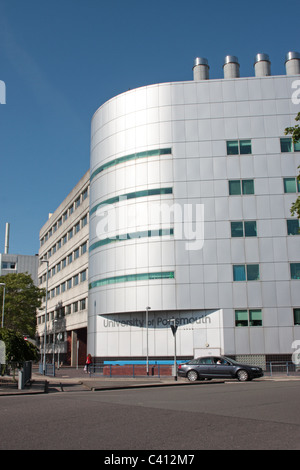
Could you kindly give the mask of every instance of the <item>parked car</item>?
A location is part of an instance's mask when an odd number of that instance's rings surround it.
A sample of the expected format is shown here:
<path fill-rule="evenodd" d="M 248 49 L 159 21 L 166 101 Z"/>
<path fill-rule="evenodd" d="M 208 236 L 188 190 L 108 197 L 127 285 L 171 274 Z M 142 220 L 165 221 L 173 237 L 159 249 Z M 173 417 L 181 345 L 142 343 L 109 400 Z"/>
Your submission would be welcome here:
<path fill-rule="evenodd" d="M 242 364 L 224 356 L 209 356 L 207 357 L 200 357 L 192 360 L 187 363 L 180 364 L 178 368 L 178 376 L 186 377 L 191 381 L 216 378 L 234 379 L 235 378 L 242 382 L 247 381 L 264 376 L 263 371 L 260 367 Z"/>

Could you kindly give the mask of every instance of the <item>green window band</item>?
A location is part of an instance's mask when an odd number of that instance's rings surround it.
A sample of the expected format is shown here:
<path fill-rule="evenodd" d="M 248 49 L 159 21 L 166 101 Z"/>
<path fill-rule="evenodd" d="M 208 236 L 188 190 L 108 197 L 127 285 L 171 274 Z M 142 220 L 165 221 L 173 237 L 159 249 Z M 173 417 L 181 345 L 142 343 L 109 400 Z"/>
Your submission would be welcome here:
<path fill-rule="evenodd" d="M 167 155 L 171 155 L 172 153 L 172 149 L 170 148 L 165 148 L 163 149 L 158 149 L 145 151 L 132 154 L 117 158 L 114 159 L 102 165 L 95 170 L 91 175 L 90 180 L 91 180 L 97 175 L 101 172 L 111 167 L 128 161 L 154 156 Z"/>
<path fill-rule="evenodd" d="M 159 236 L 172 235 L 173 235 L 173 230 L 172 228 L 170 229 L 160 229 L 154 230 L 156 229 L 130 233 L 129 233 L 121 235 L 116 235 L 115 237 L 103 239 L 96 242 L 90 246 L 89 251 L 91 251 L 99 247 L 107 245 L 118 241 L 122 242 L 122 241 L 142 238 Z"/>
<path fill-rule="evenodd" d="M 164 272 L 146 273 L 126 275 L 119 276 L 102 279 L 98 280 L 99 281 L 94 281 L 89 284 L 89 289 L 100 287 L 105 285 L 119 283 L 137 281 L 149 280 L 166 279 L 174 279 L 174 272 L 172 271 L 170 272 Z"/>
<path fill-rule="evenodd" d="M 98 210 L 97 209 L 104 205 L 113 204 L 121 201 L 138 198 L 156 195 L 172 194 L 172 188 L 157 188 L 155 189 L 143 190 L 125 194 L 123 195 L 113 197 L 101 202 L 95 206 L 90 210 L 90 215 L 91 215 Z"/>

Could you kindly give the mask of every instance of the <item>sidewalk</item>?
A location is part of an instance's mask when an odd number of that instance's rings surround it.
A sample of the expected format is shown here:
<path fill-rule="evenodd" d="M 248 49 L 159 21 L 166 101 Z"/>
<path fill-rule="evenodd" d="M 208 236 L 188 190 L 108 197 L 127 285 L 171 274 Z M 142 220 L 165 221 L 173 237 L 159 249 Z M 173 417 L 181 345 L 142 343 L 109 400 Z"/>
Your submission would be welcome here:
<path fill-rule="evenodd" d="M 172 377 L 168 376 L 164 377 L 111 377 L 105 377 L 98 375 L 90 375 L 85 373 L 82 368 L 78 369 L 69 367 L 65 367 L 56 370 L 55 377 L 41 375 L 34 366 L 30 384 L 26 386 L 24 390 L 18 390 L 18 382 L 11 382 L 4 384 L 0 382 L 0 396 L 11 395 L 18 395 L 42 393 L 63 392 L 90 391 L 112 390 L 133 388 L 152 387 L 177 386 L 185 385 L 194 386 L 199 386 L 209 384 L 219 384 L 227 382 L 234 382 L 234 380 L 229 381 L 224 379 L 219 380 L 215 379 L 208 381 L 200 381 L 192 383 L 186 379 L 178 377 L 177 381 Z M 300 376 L 291 376 L 275 374 L 272 376 L 266 376 L 254 381 L 292 381 L 300 381 Z"/>

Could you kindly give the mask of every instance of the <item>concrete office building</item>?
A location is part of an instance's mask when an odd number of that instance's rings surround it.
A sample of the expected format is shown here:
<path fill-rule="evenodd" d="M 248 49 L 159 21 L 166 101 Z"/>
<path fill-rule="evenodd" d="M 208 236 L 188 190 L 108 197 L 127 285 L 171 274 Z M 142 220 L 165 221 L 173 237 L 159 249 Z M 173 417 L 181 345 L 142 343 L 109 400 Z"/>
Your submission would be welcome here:
<path fill-rule="evenodd" d="M 88 265 L 89 213 L 89 172 L 87 172 L 66 198 L 49 218 L 40 231 L 39 270 L 38 271 L 39 287 L 46 289 L 47 271 L 48 267 L 48 289 L 46 335 L 46 355 L 52 359 L 54 348 L 57 361 L 59 352 L 59 361 L 72 365 L 84 364 L 86 356 L 88 292 Z M 45 323 L 45 310 L 46 306 L 44 301 L 42 308 L 37 314 L 37 334 L 42 350 L 44 345 Z"/>
<path fill-rule="evenodd" d="M 238 58 L 226 56 L 223 66 L 224 79 L 209 79 L 209 65 L 207 59 L 197 58 L 193 69 L 194 80 L 151 85 L 125 92 L 104 103 L 94 114 L 91 128 L 89 292 L 88 351 L 99 359 L 137 360 L 148 356 L 154 359 L 172 359 L 174 352 L 174 343 L 169 320 L 174 317 L 177 327 L 177 356 L 184 359 L 218 352 L 261 364 L 270 359 L 291 358 L 294 340 L 300 340 L 300 252 L 299 221 L 290 215 L 290 208 L 300 191 L 296 178 L 300 157 L 300 146 L 284 135 L 284 129 L 295 124 L 295 116 L 300 110 L 300 54 L 288 53 L 286 59 L 286 75 L 272 77 L 269 57 L 265 54 L 256 55 L 253 77 L 241 77 Z M 144 322 L 148 313 L 148 329 Z"/>
<path fill-rule="evenodd" d="M 10 254 L 9 251 L 10 229 L 10 224 L 6 222 L 5 240 L 4 253 L 0 253 L 0 275 L 3 276 L 14 273 L 16 274 L 21 273 L 26 273 L 30 274 L 35 285 L 38 285 L 38 280 L 37 276 L 38 270 L 38 255 L 32 255 Z"/>

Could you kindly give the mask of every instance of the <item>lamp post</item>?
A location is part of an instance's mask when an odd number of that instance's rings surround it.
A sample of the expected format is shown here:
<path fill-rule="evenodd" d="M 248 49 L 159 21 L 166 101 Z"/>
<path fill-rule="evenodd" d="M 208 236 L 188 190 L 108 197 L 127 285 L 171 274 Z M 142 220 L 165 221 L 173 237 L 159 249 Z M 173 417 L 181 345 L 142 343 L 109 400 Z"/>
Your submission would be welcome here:
<path fill-rule="evenodd" d="M 175 318 L 172 318 L 168 321 L 170 321 L 170 325 L 174 338 L 174 380 L 177 381 L 177 366 L 176 349 L 176 333 L 178 326 L 177 327 Z"/>
<path fill-rule="evenodd" d="M 5 299 L 5 294 L 6 284 L 4 283 L 0 283 L 0 286 L 3 286 L 3 296 L 2 313 L 2 319 L 1 326 L 3 329 L 4 325 L 4 315 Z"/>
<path fill-rule="evenodd" d="M 148 312 L 151 307 L 147 306 L 146 309 L 146 371 L 148 377 L 149 375 L 149 361 L 148 344 Z"/>
<path fill-rule="evenodd" d="M 53 358 L 52 363 L 53 361 L 53 367 L 55 367 L 55 323 L 57 323 L 57 321 L 54 317 L 53 319 Z"/>
<path fill-rule="evenodd" d="M 45 311 L 45 320 L 44 339 L 44 345 L 43 364 L 43 373 L 45 376 L 46 372 L 46 345 L 47 325 L 47 310 L 48 290 L 48 279 L 49 261 L 47 260 L 41 260 L 41 262 L 45 262 L 47 266 L 46 281 L 46 292 Z"/>

